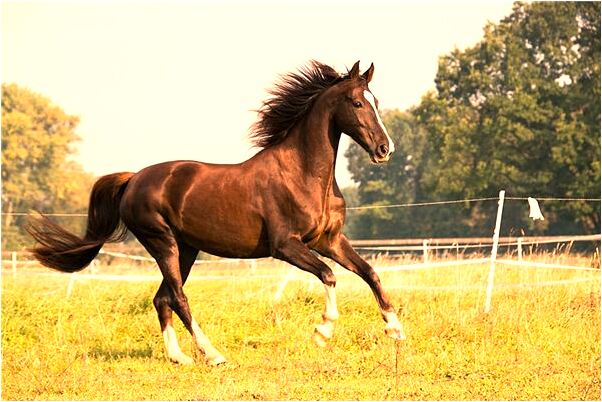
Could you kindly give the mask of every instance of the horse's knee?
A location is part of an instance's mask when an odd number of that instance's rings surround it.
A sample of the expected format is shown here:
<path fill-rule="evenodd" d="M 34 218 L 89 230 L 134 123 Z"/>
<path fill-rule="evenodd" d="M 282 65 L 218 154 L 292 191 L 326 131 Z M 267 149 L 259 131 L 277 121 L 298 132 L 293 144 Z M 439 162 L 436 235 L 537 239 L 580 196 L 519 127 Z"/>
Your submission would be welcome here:
<path fill-rule="evenodd" d="M 169 299 L 169 304 L 171 308 L 175 311 L 182 311 L 186 309 L 188 305 L 186 296 L 182 295 L 180 296 L 174 296 L 170 298 Z"/>
<path fill-rule="evenodd" d="M 156 310 L 158 311 L 162 310 L 167 306 L 169 305 L 169 300 L 168 296 L 157 293 L 153 299 L 153 304 Z"/>
<path fill-rule="evenodd" d="M 328 286 L 335 287 L 336 285 L 336 278 L 332 270 L 328 269 L 327 270 L 323 270 L 321 273 L 321 279 L 324 284 Z"/>
<path fill-rule="evenodd" d="M 156 310 L 161 327 L 162 330 L 164 330 L 168 323 L 171 322 L 172 313 L 172 309 L 169 305 L 169 300 L 168 296 L 158 293 L 153 299 L 153 304 Z"/>
<path fill-rule="evenodd" d="M 169 300 L 170 306 L 173 310 L 180 318 L 183 322 L 186 327 L 190 330 L 190 328 L 192 317 L 190 309 L 186 295 L 181 291 L 176 291 Z"/>

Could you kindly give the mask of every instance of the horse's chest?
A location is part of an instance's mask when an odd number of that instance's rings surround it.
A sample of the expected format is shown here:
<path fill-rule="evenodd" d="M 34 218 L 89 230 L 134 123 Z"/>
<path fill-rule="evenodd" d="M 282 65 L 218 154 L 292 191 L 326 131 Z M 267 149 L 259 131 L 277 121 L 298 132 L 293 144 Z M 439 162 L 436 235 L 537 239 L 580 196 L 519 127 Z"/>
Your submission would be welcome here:
<path fill-rule="evenodd" d="M 283 230 L 289 235 L 296 235 L 300 237 L 304 243 L 310 246 L 316 242 L 327 232 L 332 230 L 342 219 L 341 211 L 344 211 L 344 201 L 340 202 L 334 195 L 326 196 L 322 192 L 310 191 L 309 192 L 300 190 L 288 193 L 278 200 L 277 207 L 271 210 L 280 212 L 273 216 L 275 224 L 270 226 L 277 231 L 272 234 L 275 236 L 282 236 Z"/>
<path fill-rule="evenodd" d="M 307 224 L 304 231 L 303 230 L 302 238 L 305 243 L 312 243 L 318 239 L 325 232 L 330 220 L 330 217 L 328 213 L 316 217 Z"/>
<path fill-rule="evenodd" d="M 321 213 L 313 216 L 314 217 L 307 226 L 305 232 L 302 237 L 304 242 L 310 246 L 315 243 L 326 233 L 339 229 L 342 225 L 342 216 L 337 209 L 333 210 L 331 205 L 327 205 Z"/>

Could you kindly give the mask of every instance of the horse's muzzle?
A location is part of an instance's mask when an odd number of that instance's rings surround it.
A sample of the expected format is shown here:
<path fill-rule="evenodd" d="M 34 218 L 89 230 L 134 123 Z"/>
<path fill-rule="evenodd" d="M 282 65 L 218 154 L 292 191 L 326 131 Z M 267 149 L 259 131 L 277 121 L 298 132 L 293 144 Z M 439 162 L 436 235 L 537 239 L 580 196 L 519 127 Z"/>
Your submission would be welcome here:
<path fill-rule="evenodd" d="M 392 153 L 389 148 L 387 144 L 379 144 L 381 145 L 377 146 L 375 151 L 370 155 L 372 162 L 376 163 L 378 164 L 387 162 L 389 160 Z"/>

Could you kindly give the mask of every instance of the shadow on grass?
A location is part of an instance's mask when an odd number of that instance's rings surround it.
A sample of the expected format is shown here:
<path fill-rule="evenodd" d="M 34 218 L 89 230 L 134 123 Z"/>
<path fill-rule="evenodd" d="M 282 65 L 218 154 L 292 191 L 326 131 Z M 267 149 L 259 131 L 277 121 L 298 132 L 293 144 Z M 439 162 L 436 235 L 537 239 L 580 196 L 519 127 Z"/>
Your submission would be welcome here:
<path fill-rule="evenodd" d="M 107 348 L 100 346 L 96 346 L 89 351 L 90 357 L 96 358 L 107 361 L 120 360 L 126 358 L 144 358 L 146 359 L 152 357 L 152 350 L 150 347 L 129 349 L 126 350 L 114 348 Z"/>

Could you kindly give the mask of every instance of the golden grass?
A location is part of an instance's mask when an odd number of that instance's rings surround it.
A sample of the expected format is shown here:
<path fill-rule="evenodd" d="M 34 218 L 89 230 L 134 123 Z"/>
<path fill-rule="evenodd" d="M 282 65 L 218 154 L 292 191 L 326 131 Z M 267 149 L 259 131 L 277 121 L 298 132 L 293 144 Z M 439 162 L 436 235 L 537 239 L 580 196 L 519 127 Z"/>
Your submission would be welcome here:
<path fill-rule="evenodd" d="M 482 313 L 488 264 L 382 273 L 381 280 L 390 291 L 408 335 L 408 340 L 400 345 L 384 336 L 384 326 L 372 296 L 364 282 L 336 267 L 340 319 L 337 323 L 335 337 L 326 349 L 318 349 L 311 341 L 312 326 L 319 321 L 324 305 L 323 287 L 304 272 L 287 286 L 279 303 L 272 300 L 280 279 L 192 281 L 185 286 L 194 316 L 217 348 L 230 360 L 228 365 L 213 368 L 205 366 L 180 322 L 176 327 L 183 350 L 196 356 L 197 364 L 191 367 L 178 366 L 165 361 L 161 336 L 152 301 L 158 282 L 77 281 L 70 299 L 65 298 L 68 276 L 51 277 L 36 275 L 34 269 L 20 271 L 15 280 L 4 273 L 2 287 L 2 400 L 166 400 L 215 399 L 222 400 L 281 399 L 318 400 L 600 400 L 600 273 L 498 266 L 491 313 Z M 593 281 L 555 286 L 532 286 L 536 283 L 590 277 Z M 269 272 L 285 275 L 289 268 L 258 266 L 257 275 Z M 233 270 L 196 267 L 192 274 L 225 272 L 232 275 Z"/>

